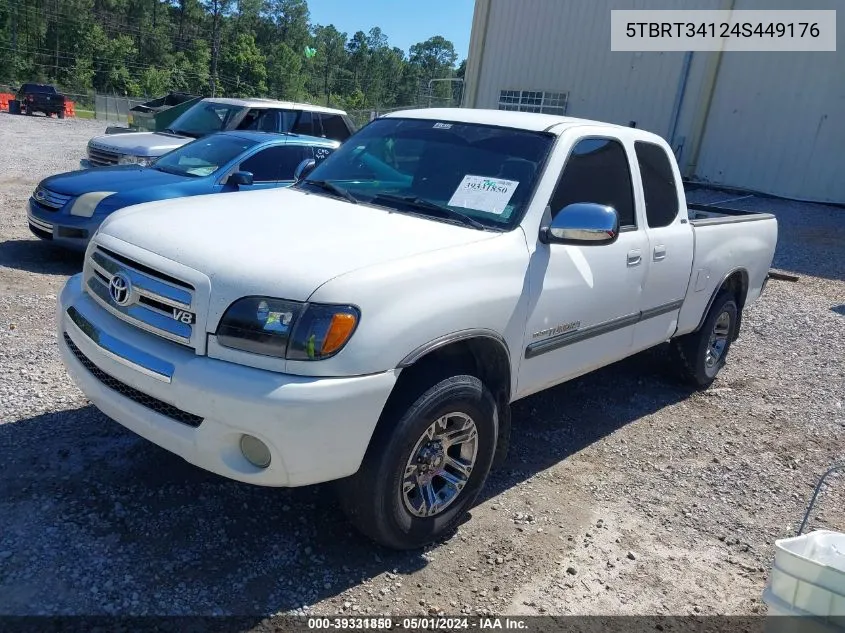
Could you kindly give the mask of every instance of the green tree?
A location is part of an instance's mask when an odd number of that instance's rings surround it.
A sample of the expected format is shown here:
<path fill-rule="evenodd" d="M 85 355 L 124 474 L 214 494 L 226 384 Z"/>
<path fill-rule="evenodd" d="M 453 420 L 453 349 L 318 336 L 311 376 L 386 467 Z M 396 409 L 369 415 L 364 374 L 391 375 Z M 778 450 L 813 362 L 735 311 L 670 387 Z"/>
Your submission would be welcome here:
<path fill-rule="evenodd" d="M 167 92 L 171 84 L 170 71 L 163 69 L 152 67 L 148 67 L 142 72 L 139 83 L 141 92 L 146 96 L 156 96 Z"/>
<path fill-rule="evenodd" d="M 212 96 L 216 93 L 218 81 L 218 70 L 221 47 L 221 33 L 223 26 L 223 16 L 229 10 L 232 0 L 203 0 L 209 14 L 211 25 L 211 54 L 210 85 Z"/>
<path fill-rule="evenodd" d="M 284 42 L 280 42 L 273 47 L 267 60 L 268 64 L 267 70 L 269 91 L 274 97 L 290 100 L 300 100 L 305 98 L 305 92 L 306 76 L 303 71 L 303 60 L 302 53 L 294 50 Z"/>
<path fill-rule="evenodd" d="M 267 93 L 267 71 L 265 57 L 257 47 L 252 34 L 241 33 L 227 46 L 222 61 L 223 76 L 233 83 L 230 88 L 232 94 L 238 96 L 259 96 Z"/>
<path fill-rule="evenodd" d="M 318 84 L 322 82 L 322 92 L 326 97 L 327 106 L 331 101 L 330 96 L 333 85 L 333 75 L 336 75 L 338 68 L 342 68 L 345 56 L 346 34 L 338 31 L 333 25 L 323 26 L 318 25 L 314 29 L 314 37 L 317 49 L 318 69 L 319 76 L 314 77 Z"/>
<path fill-rule="evenodd" d="M 93 91 L 156 95 L 172 90 L 201 94 L 271 95 L 288 99 L 339 104 L 350 109 L 388 108 L 428 102 L 428 81 L 464 75 L 465 62 L 456 71 L 454 45 L 438 35 L 412 46 L 409 54 L 390 45 L 388 37 L 378 26 L 356 32 L 349 38 L 332 25 L 311 25 L 307 0 L 0 0 L 0 82 L 15 84 L 32 80 L 56 83 L 69 94 Z M 434 93 L 445 100 L 450 95 L 448 83 L 436 83 Z M 306 49 L 315 51 L 314 56 L 304 54 Z"/>

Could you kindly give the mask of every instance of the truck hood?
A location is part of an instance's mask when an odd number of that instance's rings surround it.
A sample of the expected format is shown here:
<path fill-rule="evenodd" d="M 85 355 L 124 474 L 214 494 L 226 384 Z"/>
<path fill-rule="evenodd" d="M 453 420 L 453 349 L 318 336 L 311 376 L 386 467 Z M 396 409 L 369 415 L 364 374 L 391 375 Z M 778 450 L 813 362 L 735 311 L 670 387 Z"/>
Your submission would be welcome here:
<path fill-rule="evenodd" d="M 98 136 L 89 141 L 89 145 L 97 149 L 111 152 L 141 156 L 160 156 L 189 142 L 194 139 L 187 137 L 183 137 L 155 132 L 132 132 L 119 134 L 110 134 Z"/>
<path fill-rule="evenodd" d="M 478 230 L 382 209 L 289 189 L 275 189 L 210 195 L 134 205 L 112 214 L 101 226 L 101 233 L 173 260 L 207 275 L 212 282 L 212 301 L 229 302 L 238 297 L 250 295 L 266 295 L 303 302 L 321 285 L 333 278 L 351 271 L 427 252 L 465 245 L 498 237 L 500 233 Z M 355 301 L 352 296 L 337 301 Z M 214 314 L 221 306 L 211 306 Z"/>

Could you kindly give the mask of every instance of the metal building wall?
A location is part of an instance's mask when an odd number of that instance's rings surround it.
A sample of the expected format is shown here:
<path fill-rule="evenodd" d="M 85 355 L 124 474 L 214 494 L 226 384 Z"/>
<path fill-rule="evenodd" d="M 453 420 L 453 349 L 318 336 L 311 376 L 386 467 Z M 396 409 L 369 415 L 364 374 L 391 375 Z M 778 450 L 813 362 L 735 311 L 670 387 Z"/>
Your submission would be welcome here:
<path fill-rule="evenodd" d="M 674 143 L 682 169 L 689 176 L 711 182 L 811 200 L 845 202 L 845 151 L 845 66 L 843 53 L 723 53 L 692 53 L 686 83 L 682 82 L 685 53 L 644 53 L 610 52 L 610 9 L 678 9 L 678 0 L 477 0 L 467 71 L 466 107 L 497 108 L 500 90 L 542 90 L 569 93 L 567 115 L 625 124 L 634 119 L 639 127 L 656 132 Z M 793 0 L 693 0 L 686 3 L 689 8 L 710 9 L 796 9 Z M 817 0 L 812 9 L 838 8 L 838 28 L 842 26 L 845 0 Z M 680 84 L 685 83 L 682 104 L 674 121 Z"/>
<path fill-rule="evenodd" d="M 695 169 L 697 179 L 789 197 L 816 201 L 845 203 L 845 52 L 769 53 L 725 53 L 721 63 Z M 845 3 L 841 0 L 814 0 L 811 9 L 837 9 L 837 33 L 845 33 Z M 795 9 L 795 0 L 766 0 L 766 9 Z M 757 9 L 761 3 L 756 0 L 736 0 L 735 9 Z"/>
<path fill-rule="evenodd" d="M 467 86 L 474 97 L 465 106 L 497 109 L 500 90 L 540 90 L 569 92 L 567 115 L 625 124 L 634 119 L 639 127 L 667 136 L 670 130 L 671 118 L 685 53 L 644 53 L 610 52 L 610 9 L 669 9 L 677 6 L 677 0 L 479 0 L 477 7 L 489 1 L 489 13 L 480 74 L 475 88 Z M 702 63 L 693 67 L 689 83 L 696 84 L 703 69 Z M 719 8 L 721 0 L 701 0 L 702 8 Z M 474 46 L 477 42 L 471 43 L 468 75 L 472 75 Z M 475 22 L 472 40 L 477 40 Z"/>

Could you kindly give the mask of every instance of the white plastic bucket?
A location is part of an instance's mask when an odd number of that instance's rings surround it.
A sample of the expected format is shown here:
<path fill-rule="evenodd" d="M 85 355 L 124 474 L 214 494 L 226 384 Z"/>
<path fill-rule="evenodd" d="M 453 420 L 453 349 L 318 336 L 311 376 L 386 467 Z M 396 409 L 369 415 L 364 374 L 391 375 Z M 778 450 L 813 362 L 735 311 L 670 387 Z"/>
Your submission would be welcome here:
<path fill-rule="evenodd" d="M 845 534 L 826 530 L 819 530 L 800 536 L 777 540 L 774 567 L 763 598 L 771 615 L 796 616 L 811 616 L 803 620 L 800 630 L 844 631 L 845 613 Z"/>

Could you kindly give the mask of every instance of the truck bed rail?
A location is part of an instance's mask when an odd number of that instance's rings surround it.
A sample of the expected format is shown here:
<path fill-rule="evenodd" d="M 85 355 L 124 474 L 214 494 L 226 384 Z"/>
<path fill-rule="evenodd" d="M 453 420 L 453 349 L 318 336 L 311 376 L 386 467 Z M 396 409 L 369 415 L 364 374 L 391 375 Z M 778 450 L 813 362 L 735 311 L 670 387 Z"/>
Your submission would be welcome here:
<path fill-rule="evenodd" d="M 771 213 L 743 210 L 713 205 L 694 203 L 688 203 L 687 207 L 690 223 L 697 226 L 706 226 L 730 223 L 735 223 L 768 219 L 775 219 L 776 216 Z"/>

